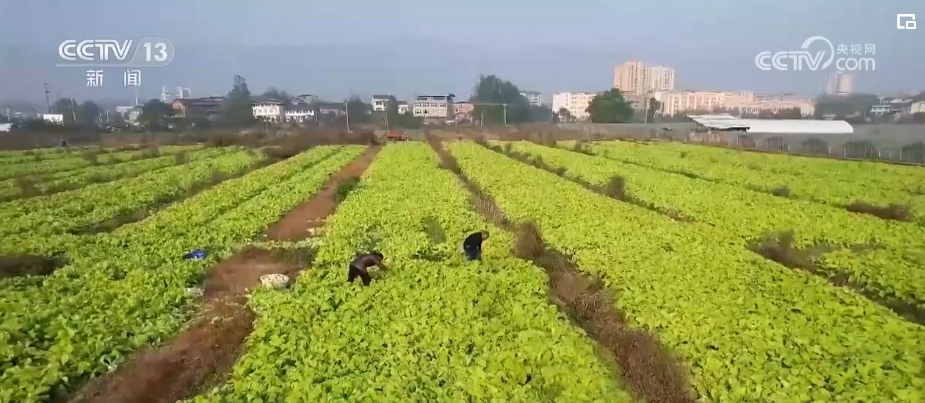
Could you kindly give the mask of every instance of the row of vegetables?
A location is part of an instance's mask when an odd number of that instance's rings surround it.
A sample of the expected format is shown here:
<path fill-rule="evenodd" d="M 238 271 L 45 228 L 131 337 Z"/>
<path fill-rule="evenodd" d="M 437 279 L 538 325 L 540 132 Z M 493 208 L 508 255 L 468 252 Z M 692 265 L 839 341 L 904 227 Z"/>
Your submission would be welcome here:
<path fill-rule="evenodd" d="M 95 165 L 94 159 L 87 158 L 78 152 L 72 152 L 61 155 L 57 154 L 61 158 L 42 159 L 35 161 L 23 161 L 7 164 L 0 164 L 0 180 L 7 180 L 18 177 L 62 173 Z M 117 163 L 145 157 L 150 151 L 145 149 L 137 150 L 114 152 L 96 155 L 96 160 L 110 163 Z M 159 152 L 165 154 L 171 154 L 183 151 L 193 150 L 202 146 L 166 146 L 159 148 Z"/>
<path fill-rule="evenodd" d="M 631 401 L 583 333 L 568 322 L 548 300 L 545 273 L 527 262 L 511 257 L 512 235 L 491 227 L 471 210 L 467 194 L 453 174 L 438 167 L 436 154 L 421 142 L 388 145 L 365 172 L 361 184 L 328 220 L 312 270 L 303 271 L 293 289 L 286 291 L 258 291 L 250 301 L 259 316 L 241 358 L 224 386 L 192 402 L 285 402 L 356 401 L 397 402 L 420 401 L 576 402 Z M 375 248 L 385 254 L 388 271 L 376 272 L 371 287 L 346 283 L 347 264 L 357 251 Z M 468 233 L 487 228 L 491 233 L 482 264 L 464 262 L 459 244 Z"/>
<path fill-rule="evenodd" d="M 590 192 L 576 184 L 471 143 L 459 142 L 449 147 L 464 172 L 495 198 L 501 208 L 516 219 L 535 219 L 552 246 L 574 256 L 583 270 L 600 276 L 619 296 L 616 302 L 632 324 L 656 334 L 688 364 L 694 386 L 704 401 L 754 401 L 777 402 L 842 401 L 921 401 L 925 396 L 925 330 L 896 316 L 889 310 L 851 292 L 833 287 L 818 277 L 787 269 L 729 243 L 729 236 L 713 239 L 718 230 L 706 226 L 682 224 L 657 213 Z"/>
<path fill-rule="evenodd" d="M 158 157 L 140 159 L 109 165 L 94 165 L 56 173 L 45 176 L 42 181 L 36 181 L 35 186 L 37 190 L 44 193 L 56 189 L 71 189 L 81 187 L 90 183 L 104 182 L 137 176 L 143 173 L 180 164 L 186 162 L 209 158 L 229 152 L 229 148 L 204 148 L 199 150 L 180 151 L 176 153 L 167 153 Z M 0 199 L 5 200 L 16 198 L 22 196 L 22 189 L 14 178 L 0 182 Z M 184 153 L 181 158 L 180 152 Z"/>
<path fill-rule="evenodd" d="M 603 186 L 616 174 L 626 179 L 626 189 L 634 198 L 662 209 L 678 211 L 694 221 L 690 226 L 704 225 L 715 233 L 711 238 L 720 239 L 743 249 L 767 234 L 793 230 L 798 247 L 829 246 L 836 250 L 821 256 L 822 267 L 832 275 L 849 274 L 853 282 L 884 295 L 894 295 L 908 303 L 925 305 L 925 257 L 921 249 L 925 228 L 913 223 L 885 220 L 872 216 L 848 212 L 844 209 L 802 200 L 788 199 L 722 182 L 711 182 L 603 157 L 591 156 L 562 149 L 542 146 L 528 142 L 512 142 L 511 150 L 541 160 L 554 167 L 566 169 L 564 176 Z M 752 175 L 756 181 L 767 178 L 767 174 L 747 171 L 739 175 Z"/>
<path fill-rule="evenodd" d="M 73 232 L 105 222 L 115 217 L 137 211 L 180 196 L 195 185 L 209 181 L 215 174 L 230 175 L 243 172 L 256 165 L 264 158 L 262 154 L 240 150 L 148 172 L 138 176 L 110 182 L 94 184 L 78 189 L 34 198 L 14 200 L 0 205 L 0 218 L 6 223 L 0 230 L 0 235 L 27 233 L 35 235 Z"/>
<path fill-rule="evenodd" d="M 143 221 L 110 234 L 100 235 L 74 248 L 71 264 L 46 277 L 4 280 L 0 289 L 0 401 L 33 402 L 45 401 L 51 396 L 58 396 L 77 385 L 86 377 L 100 374 L 115 367 L 126 355 L 145 345 L 158 343 L 178 332 L 191 301 L 185 288 L 198 284 L 205 270 L 245 241 L 253 238 L 299 203 L 319 190 L 330 176 L 363 151 L 363 146 L 326 146 L 312 149 L 298 156 L 223 182 L 181 202 L 172 205 Z M 181 260 L 182 253 L 196 247 L 208 247 L 210 257 L 201 261 Z M 150 186 L 158 186 L 163 193 L 166 187 L 183 185 L 177 182 L 159 182 L 152 179 Z M 42 237 L 34 236 L 30 242 L 43 242 Z M 170 171 L 162 170 L 159 175 L 172 176 Z"/>
<path fill-rule="evenodd" d="M 76 147 L 50 147 L 33 149 L 17 150 L 4 150 L 0 151 L 0 164 L 13 163 L 17 163 L 26 160 L 34 160 L 37 155 L 40 158 L 58 158 L 63 156 L 67 156 L 71 153 L 75 151 L 101 150 L 108 151 L 116 149 L 108 149 L 98 146 L 78 146 Z"/>
<path fill-rule="evenodd" d="M 901 166 L 863 161 L 844 161 L 738 151 L 693 145 L 667 142 L 658 142 L 647 145 L 618 141 L 608 142 L 596 142 L 587 147 L 590 151 L 619 161 L 688 174 L 719 182 L 765 190 L 769 192 L 782 187 L 788 187 L 790 197 L 819 203 L 844 206 L 859 201 L 880 205 L 905 204 L 920 212 L 915 219 L 920 224 L 925 224 L 925 172 L 919 167 Z"/>

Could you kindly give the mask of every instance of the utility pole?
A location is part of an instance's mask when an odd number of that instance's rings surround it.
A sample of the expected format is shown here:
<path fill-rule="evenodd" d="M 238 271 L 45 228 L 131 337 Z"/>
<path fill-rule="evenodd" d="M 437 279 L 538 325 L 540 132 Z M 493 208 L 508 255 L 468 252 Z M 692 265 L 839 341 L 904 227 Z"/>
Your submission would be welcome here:
<path fill-rule="evenodd" d="M 387 100 L 386 103 L 385 114 L 385 118 L 386 128 L 387 132 L 388 132 L 392 131 L 390 130 L 389 117 L 391 100 Z"/>
<path fill-rule="evenodd" d="M 77 125 L 76 110 L 76 104 L 74 99 L 72 97 L 70 100 L 72 108 L 72 116 L 74 124 L 75 125 Z"/>
<path fill-rule="evenodd" d="M 44 90 L 46 101 L 47 109 L 49 114 L 51 114 L 50 100 L 49 97 L 50 92 L 48 90 L 48 83 L 44 83 Z"/>
<path fill-rule="evenodd" d="M 506 110 L 507 104 L 502 104 L 503 109 L 504 123 L 505 128 L 507 125 L 507 115 Z"/>
<path fill-rule="evenodd" d="M 349 100 L 348 100 L 344 102 L 345 107 L 346 123 L 346 129 L 348 133 L 350 132 L 350 128 L 349 111 Z"/>

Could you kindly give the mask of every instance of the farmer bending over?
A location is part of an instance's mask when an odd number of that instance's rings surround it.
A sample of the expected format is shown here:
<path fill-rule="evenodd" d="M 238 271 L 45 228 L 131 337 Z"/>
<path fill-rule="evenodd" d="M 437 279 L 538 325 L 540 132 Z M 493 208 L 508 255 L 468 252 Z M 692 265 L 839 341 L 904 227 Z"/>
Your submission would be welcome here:
<path fill-rule="evenodd" d="M 481 250 L 483 241 L 489 237 L 489 233 L 486 231 L 482 231 L 473 233 L 466 237 L 463 243 L 463 248 L 465 252 L 467 260 L 471 261 L 474 260 L 481 260 Z"/>
<path fill-rule="evenodd" d="M 359 255 L 350 263 L 348 273 L 348 282 L 352 283 L 357 277 L 361 278 L 364 286 L 368 286 L 371 281 L 368 271 L 368 267 L 377 266 L 384 270 L 386 269 L 382 262 L 384 258 L 383 254 L 374 251 L 374 252 Z"/>

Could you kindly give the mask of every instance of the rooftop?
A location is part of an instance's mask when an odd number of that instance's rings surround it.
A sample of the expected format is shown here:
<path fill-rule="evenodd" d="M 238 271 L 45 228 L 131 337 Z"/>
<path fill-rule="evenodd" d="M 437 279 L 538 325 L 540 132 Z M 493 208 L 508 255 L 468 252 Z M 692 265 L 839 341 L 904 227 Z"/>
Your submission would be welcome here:
<path fill-rule="evenodd" d="M 854 129 L 849 123 L 839 120 L 814 120 L 792 119 L 779 120 L 763 119 L 742 119 L 726 114 L 717 115 L 687 115 L 696 123 L 708 128 L 718 130 L 741 130 L 751 133 L 780 134 L 854 134 Z"/>

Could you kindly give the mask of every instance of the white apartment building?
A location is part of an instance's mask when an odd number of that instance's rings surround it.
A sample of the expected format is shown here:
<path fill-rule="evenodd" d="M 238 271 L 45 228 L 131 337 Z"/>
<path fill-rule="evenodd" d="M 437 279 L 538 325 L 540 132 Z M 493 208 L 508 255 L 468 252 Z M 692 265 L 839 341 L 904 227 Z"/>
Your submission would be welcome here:
<path fill-rule="evenodd" d="M 910 108 L 909 109 L 910 113 L 914 114 L 919 113 L 925 113 L 925 101 L 921 101 L 919 102 L 915 102 L 910 104 Z"/>
<path fill-rule="evenodd" d="M 713 112 L 719 110 L 737 110 L 744 114 L 757 114 L 764 111 L 776 113 L 785 110 L 796 108 L 800 108 L 803 115 L 807 116 L 814 114 L 814 103 L 810 100 L 788 97 L 760 97 L 749 91 L 729 92 L 705 91 L 673 91 L 653 93 L 653 97 L 661 103 L 661 114 L 666 115 L 672 115 L 697 112 Z"/>
<path fill-rule="evenodd" d="M 286 122 L 301 123 L 314 119 L 315 115 L 315 110 L 309 103 L 302 101 L 295 101 L 284 107 L 284 113 Z"/>
<path fill-rule="evenodd" d="M 390 96 L 388 95 L 372 95 L 371 99 L 372 111 L 375 112 L 381 112 L 386 110 L 387 106 Z"/>
<path fill-rule="evenodd" d="M 454 115 L 453 98 L 447 95 L 424 95 L 416 97 L 412 104 L 412 110 L 413 116 L 428 119 L 440 119 L 444 121 L 448 119 L 452 119 Z"/>
<path fill-rule="evenodd" d="M 48 123 L 57 124 L 64 124 L 64 115 L 62 114 L 41 114 L 42 120 Z"/>
<path fill-rule="evenodd" d="M 662 92 L 653 94 L 654 98 L 661 103 L 661 111 L 662 115 L 673 115 L 697 111 L 713 111 L 719 109 L 726 108 L 726 93 L 722 92 L 702 91 L 678 91 L 676 92 Z"/>
<path fill-rule="evenodd" d="M 267 122 L 280 122 L 285 120 L 285 109 L 282 102 L 274 101 L 259 101 L 252 104 L 252 110 L 254 118 Z"/>
<path fill-rule="evenodd" d="M 614 82 L 613 87 L 618 89 L 622 92 L 630 94 L 644 94 L 649 92 L 670 91 L 674 91 L 675 85 L 675 69 L 659 65 L 647 66 L 642 62 L 633 60 L 627 62 L 615 67 L 614 72 Z"/>
<path fill-rule="evenodd" d="M 407 101 L 398 101 L 398 103 L 397 110 L 399 114 L 404 114 L 409 112 L 410 111 L 410 107 Z"/>
<path fill-rule="evenodd" d="M 561 92 L 553 95 L 552 102 L 552 107 L 553 113 L 558 113 L 562 109 L 567 110 L 572 118 L 576 120 L 584 120 L 588 118 L 590 114 L 586 111 L 591 101 L 597 94 L 593 93 L 577 92 L 573 93 L 565 92 Z"/>
<path fill-rule="evenodd" d="M 532 91 L 525 91 L 520 93 L 523 96 L 527 99 L 530 105 L 537 106 L 542 106 L 542 96 L 540 92 Z"/>

